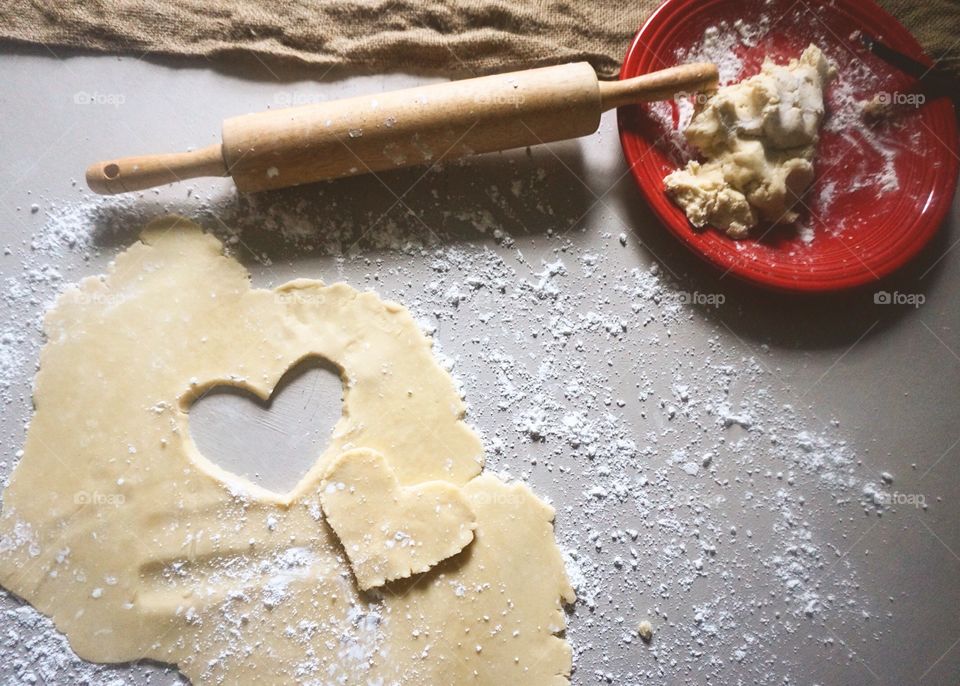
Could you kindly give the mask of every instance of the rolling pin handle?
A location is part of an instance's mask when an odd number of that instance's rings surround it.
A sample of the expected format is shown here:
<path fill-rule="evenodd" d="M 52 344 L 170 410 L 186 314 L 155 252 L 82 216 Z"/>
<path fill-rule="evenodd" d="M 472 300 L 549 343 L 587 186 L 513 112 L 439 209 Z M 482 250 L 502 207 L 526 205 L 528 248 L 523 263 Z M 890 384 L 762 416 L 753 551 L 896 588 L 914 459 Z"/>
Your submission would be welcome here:
<path fill-rule="evenodd" d="M 613 108 L 631 104 L 669 99 L 681 93 L 693 93 L 711 90 L 717 87 L 719 75 L 717 65 L 710 63 L 690 63 L 631 78 L 614 81 L 599 81 L 601 108 L 605 111 Z"/>
<path fill-rule="evenodd" d="M 136 156 L 101 162 L 91 165 L 86 172 L 86 180 L 90 189 L 99 194 L 108 195 L 147 189 L 192 178 L 228 175 L 220 143 L 193 151 L 181 153 Z"/>

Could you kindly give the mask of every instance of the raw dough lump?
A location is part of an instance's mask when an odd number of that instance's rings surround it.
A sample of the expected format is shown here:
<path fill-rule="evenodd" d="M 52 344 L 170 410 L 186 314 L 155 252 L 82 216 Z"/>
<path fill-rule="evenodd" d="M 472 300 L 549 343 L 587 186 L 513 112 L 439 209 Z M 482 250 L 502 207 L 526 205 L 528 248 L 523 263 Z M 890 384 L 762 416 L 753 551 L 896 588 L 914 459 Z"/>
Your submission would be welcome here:
<path fill-rule="evenodd" d="M 813 161 L 820 128 L 825 115 L 824 91 L 836 74 L 835 69 L 817 46 L 810 44 L 798 58 L 783 66 L 766 59 L 760 73 L 739 83 L 723 87 L 698 107 L 683 135 L 703 155 L 705 162 L 690 161 L 687 166 L 668 175 L 664 181 L 667 192 L 686 213 L 691 223 L 698 228 L 710 225 L 723 230 L 731 237 L 743 239 L 760 220 L 775 223 L 791 223 L 799 216 L 793 208 L 814 180 Z"/>
<path fill-rule="evenodd" d="M 22 456 L 4 492 L 0 528 L 0 584 L 51 618 L 80 656 L 95 662 L 121 662 L 146 658 L 176 665 L 195 684 L 491 684 L 566 684 L 572 664 L 562 605 L 575 599 L 553 533 L 553 510 L 524 487 L 482 474 L 483 444 L 463 419 L 465 409 L 454 381 L 432 356 L 431 345 L 404 307 L 343 285 L 301 279 L 271 290 L 252 288 L 241 264 L 222 254 L 222 243 L 183 218 L 168 218 L 148 225 L 138 242 L 119 255 L 106 276 L 87 279 L 63 293 L 45 319 L 46 342 L 35 384 L 35 408 Z M 194 399 L 214 385 L 233 384 L 266 398 L 289 367 L 310 356 L 327 359 L 342 373 L 344 410 L 328 447 L 290 493 L 273 493 L 207 461 L 192 442 L 187 412 Z M 327 502 L 337 517 L 353 511 L 374 527 L 409 527 L 420 544 L 415 555 L 385 556 L 375 529 L 367 542 L 356 530 L 327 520 L 323 507 L 325 475 L 367 496 L 355 502 Z M 372 582 L 430 569 L 364 593 L 343 548 L 353 544 L 370 559 L 382 554 Z M 429 500 L 439 513 L 417 512 Z"/>

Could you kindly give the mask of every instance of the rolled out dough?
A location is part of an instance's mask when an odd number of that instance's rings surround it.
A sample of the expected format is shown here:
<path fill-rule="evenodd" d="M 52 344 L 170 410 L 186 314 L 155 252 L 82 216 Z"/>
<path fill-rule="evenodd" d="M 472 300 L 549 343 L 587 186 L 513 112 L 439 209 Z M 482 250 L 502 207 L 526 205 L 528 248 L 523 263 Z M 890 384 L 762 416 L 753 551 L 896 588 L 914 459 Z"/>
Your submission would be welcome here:
<path fill-rule="evenodd" d="M 475 527 L 475 515 L 460 489 L 446 482 L 435 481 L 402 488 L 382 455 L 370 450 L 360 449 L 345 452 L 335 460 L 324 475 L 319 491 L 322 508 L 327 521 L 342 543 L 361 590 L 367 590 L 385 583 L 427 571 L 437 563 L 458 553 L 472 541 Z"/>
<path fill-rule="evenodd" d="M 106 277 L 88 278 L 62 295 L 44 320 L 47 336 L 35 385 L 35 410 L 22 457 L 4 493 L 0 532 L 0 583 L 53 619 L 80 657 L 105 663 L 149 658 L 177 665 L 195 684 L 330 683 L 369 684 L 566 684 L 572 663 L 561 603 L 574 601 L 552 530 L 553 510 L 525 488 L 482 474 L 482 445 L 462 419 L 464 408 L 452 380 L 433 358 L 429 342 L 403 307 L 342 285 L 299 280 L 272 290 L 252 290 L 244 267 L 222 254 L 222 244 L 183 218 L 170 217 L 147 226 L 139 242 L 118 256 Z M 473 543 L 427 572 L 367 594 L 359 592 L 340 544 L 322 514 L 319 487 L 323 473 L 344 450 L 365 448 L 383 455 L 402 487 L 442 480 L 461 490 L 476 518 Z M 328 359 L 342 371 L 345 409 L 327 449 L 291 493 L 274 494 L 216 467 L 200 455 L 189 437 L 187 408 L 206 388 L 230 382 L 266 397 L 287 369 L 310 354 Z"/>

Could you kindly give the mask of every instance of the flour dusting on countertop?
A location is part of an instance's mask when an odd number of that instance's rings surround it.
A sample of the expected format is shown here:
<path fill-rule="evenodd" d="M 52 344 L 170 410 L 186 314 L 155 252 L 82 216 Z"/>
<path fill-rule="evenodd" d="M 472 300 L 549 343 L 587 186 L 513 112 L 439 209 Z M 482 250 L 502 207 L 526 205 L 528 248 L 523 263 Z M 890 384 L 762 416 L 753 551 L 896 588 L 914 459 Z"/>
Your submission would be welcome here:
<path fill-rule="evenodd" d="M 601 248 L 583 249 L 560 211 L 541 200 L 548 178 L 536 169 L 475 191 L 489 209 L 448 210 L 437 201 L 438 223 L 403 212 L 363 217 L 343 210 L 335 193 L 318 186 L 314 202 L 293 194 L 264 199 L 230 194 L 209 199 L 191 191 L 184 200 L 162 205 L 152 194 L 120 199 L 81 197 L 74 203 L 39 207 L 32 241 L 10 245 L 3 259 L 20 263 L 4 285 L 5 330 L 0 336 L 0 393 L 7 412 L 30 413 L 30 384 L 38 359 L 41 317 L 56 293 L 85 275 L 102 271 L 101 261 L 131 243 L 142 224 L 166 211 L 186 214 L 219 235 L 239 258 L 251 265 L 257 285 L 279 285 L 272 271 L 304 254 L 324 259 L 322 273 L 298 273 L 368 288 L 408 306 L 457 378 L 469 406 L 468 421 L 484 435 L 490 469 L 531 483 L 557 507 L 557 533 L 579 601 L 570 611 L 568 634 L 575 653 L 574 683 L 726 683 L 779 684 L 803 681 L 797 657 L 777 651 L 776 637 L 808 634 L 829 659 L 844 661 L 856 647 L 836 645 L 829 627 L 841 623 L 851 632 L 882 634 L 892 630 L 893 607 L 863 594 L 858 583 L 857 555 L 831 545 L 812 520 L 832 521 L 840 532 L 888 511 L 890 483 L 865 469 L 838 420 L 822 426 L 804 406 L 784 403 L 784 386 L 770 367 L 770 351 L 735 344 L 720 326 L 704 345 L 681 343 L 705 315 L 658 266 L 618 266 L 614 257 L 634 242 L 613 225 Z M 90 666 L 75 658 L 48 620 L 10 600 L 4 651 L 23 683 L 124 683 L 132 667 Z M 357 635 L 345 644 L 363 660 L 376 640 L 376 610 L 358 608 Z M 3 479 L 18 459 L 24 426 L 3 437 Z M 519 206 L 555 229 L 532 237 L 522 232 Z M 549 248 L 549 259 L 531 263 L 521 247 L 530 239 Z M 648 645 L 640 640 L 636 627 L 645 619 L 656 630 Z M 440 178 L 427 179 L 438 198 L 444 193 Z M 282 603 L 283 585 L 263 601 Z M 766 630 L 762 637 L 750 628 L 758 618 Z"/>

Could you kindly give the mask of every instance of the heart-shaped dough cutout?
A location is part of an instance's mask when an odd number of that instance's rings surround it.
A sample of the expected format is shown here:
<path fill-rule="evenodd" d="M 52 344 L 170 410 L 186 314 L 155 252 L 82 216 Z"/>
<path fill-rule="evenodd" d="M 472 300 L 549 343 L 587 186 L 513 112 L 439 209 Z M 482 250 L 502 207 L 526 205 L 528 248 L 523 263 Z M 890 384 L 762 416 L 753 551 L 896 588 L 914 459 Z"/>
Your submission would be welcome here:
<path fill-rule="evenodd" d="M 345 452 L 330 465 L 320 485 L 320 499 L 326 518 L 343 545 L 360 588 L 366 590 L 412 574 L 425 572 L 438 563 L 458 553 L 473 540 L 476 523 L 475 515 L 468 501 L 459 488 L 444 481 L 430 481 L 407 487 L 401 486 L 384 456 L 367 448 Z"/>

